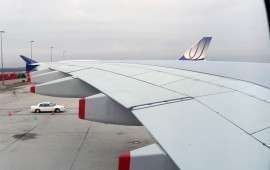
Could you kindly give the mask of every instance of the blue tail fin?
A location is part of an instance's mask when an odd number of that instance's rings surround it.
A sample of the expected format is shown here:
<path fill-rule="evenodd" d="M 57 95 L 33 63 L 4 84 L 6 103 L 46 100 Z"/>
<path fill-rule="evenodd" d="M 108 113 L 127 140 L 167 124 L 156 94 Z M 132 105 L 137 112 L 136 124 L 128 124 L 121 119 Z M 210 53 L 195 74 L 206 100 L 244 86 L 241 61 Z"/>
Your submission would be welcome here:
<path fill-rule="evenodd" d="M 22 55 L 19 56 L 26 62 L 26 71 L 29 72 L 33 70 L 33 69 L 39 65 L 38 63 L 37 65 L 37 62 L 31 59 L 29 59 L 29 58 Z"/>
<path fill-rule="evenodd" d="M 206 56 L 209 45 L 211 41 L 212 37 L 203 37 L 203 38 L 189 49 L 187 50 L 179 60 L 204 60 L 204 59 Z"/>
<path fill-rule="evenodd" d="M 26 62 L 26 64 L 38 63 L 37 62 L 22 55 L 19 56 Z"/>

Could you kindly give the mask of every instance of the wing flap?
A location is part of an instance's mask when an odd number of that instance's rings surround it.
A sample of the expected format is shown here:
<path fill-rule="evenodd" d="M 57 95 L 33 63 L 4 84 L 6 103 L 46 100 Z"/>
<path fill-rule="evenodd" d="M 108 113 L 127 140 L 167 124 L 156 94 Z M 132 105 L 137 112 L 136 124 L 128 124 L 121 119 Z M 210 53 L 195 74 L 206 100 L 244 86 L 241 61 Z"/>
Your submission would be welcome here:
<path fill-rule="evenodd" d="M 256 132 L 266 128 L 270 126 L 270 115 L 269 111 L 270 109 L 270 105 L 267 103 L 239 92 L 232 92 L 230 93 L 225 93 L 221 94 L 202 97 L 197 98 L 197 99 L 229 120 L 247 132 L 247 133 L 252 134 Z"/>
<path fill-rule="evenodd" d="M 170 157 L 180 169 L 221 169 L 240 170 L 238 169 L 252 170 L 257 169 L 268 170 L 270 165 L 270 150 L 250 135 L 246 133 L 233 124 L 205 106 L 194 100 L 180 102 L 174 103 L 132 111 L 133 113 L 151 133 Z"/>

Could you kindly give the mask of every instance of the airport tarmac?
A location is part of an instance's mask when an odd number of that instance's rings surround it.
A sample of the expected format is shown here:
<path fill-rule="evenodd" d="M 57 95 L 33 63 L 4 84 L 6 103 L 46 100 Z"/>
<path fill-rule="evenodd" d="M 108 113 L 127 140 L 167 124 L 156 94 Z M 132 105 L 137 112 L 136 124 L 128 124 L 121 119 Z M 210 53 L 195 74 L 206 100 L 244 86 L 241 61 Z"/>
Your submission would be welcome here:
<path fill-rule="evenodd" d="M 59 98 L 39 95 L 30 93 L 29 90 L 30 85 L 26 85 L 20 87 L 12 88 L 8 90 L 1 91 L 0 96 L 0 170 L 27 170 L 31 169 L 40 170 L 107 170 L 114 170 L 118 169 L 118 157 L 121 153 L 145 146 L 153 143 L 153 139 L 147 130 L 143 127 L 113 125 L 87 121 L 78 119 L 78 99 Z M 30 106 L 45 101 L 49 101 L 67 106 L 67 111 L 53 115 L 50 113 L 42 113 L 38 114 L 29 112 Z M 8 111 L 12 112 L 11 116 L 8 115 Z"/>

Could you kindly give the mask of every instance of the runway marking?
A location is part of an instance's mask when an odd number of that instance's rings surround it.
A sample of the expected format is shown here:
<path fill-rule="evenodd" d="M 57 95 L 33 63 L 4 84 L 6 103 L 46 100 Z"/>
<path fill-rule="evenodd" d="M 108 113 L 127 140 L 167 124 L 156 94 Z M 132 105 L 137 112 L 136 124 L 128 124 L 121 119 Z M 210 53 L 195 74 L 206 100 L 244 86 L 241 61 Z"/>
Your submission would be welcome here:
<path fill-rule="evenodd" d="M 75 157 L 70 168 L 70 170 L 72 170 L 72 169 L 77 158 L 81 149 L 83 144 L 90 129 L 93 123 L 92 121 L 91 124 L 90 124 L 88 129 L 86 133 L 85 134 L 84 139 L 83 139 L 81 144 Z"/>

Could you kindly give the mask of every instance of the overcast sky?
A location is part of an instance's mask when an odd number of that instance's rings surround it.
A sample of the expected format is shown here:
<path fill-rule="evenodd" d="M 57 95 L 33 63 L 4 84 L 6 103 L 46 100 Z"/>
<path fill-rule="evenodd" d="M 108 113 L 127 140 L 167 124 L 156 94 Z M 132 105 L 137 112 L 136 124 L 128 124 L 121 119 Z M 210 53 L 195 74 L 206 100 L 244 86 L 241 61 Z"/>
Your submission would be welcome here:
<path fill-rule="evenodd" d="M 24 62 L 18 56 L 22 54 L 30 57 L 30 41 L 33 40 L 33 59 L 41 62 L 50 60 L 50 47 L 53 46 L 53 55 L 54 61 L 61 60 L 63 51 L 66 50 L 66 59 L 175 59 L 180 58 L 185 51 L 203 36 L 212 36 L 213 38 L 208 51 L 208 60 L 222 60 L 245 61 L 270 62 L 270 51 L 269 34 L 265 9 L 263 0 L 152 0 L 32 0 L 0 0 L 0 30 L 7 31 L 3 36 L 3 43 L 4 63 L 5 67 L 10 67 L 23 66 Z"/>

